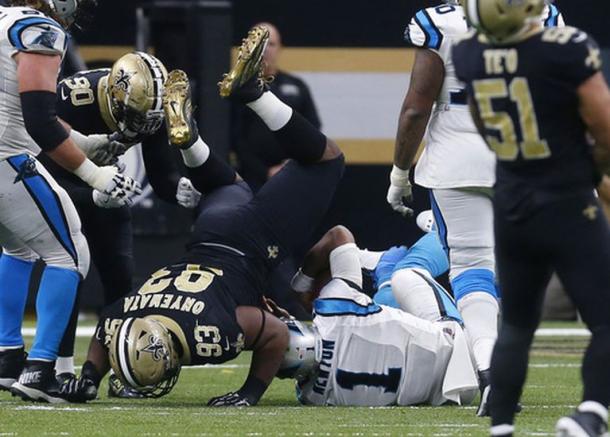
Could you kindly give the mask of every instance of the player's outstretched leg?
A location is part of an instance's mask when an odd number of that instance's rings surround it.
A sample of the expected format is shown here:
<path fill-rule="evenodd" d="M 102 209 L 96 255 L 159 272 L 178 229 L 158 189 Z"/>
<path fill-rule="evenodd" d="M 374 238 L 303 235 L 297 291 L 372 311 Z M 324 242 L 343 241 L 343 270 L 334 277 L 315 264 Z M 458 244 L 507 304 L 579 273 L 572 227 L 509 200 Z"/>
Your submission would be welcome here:
<path fill-rule="evenodd" d="M 173 70 L 169 74 L 165 85 L 163 99 L 163 107 L 165 114 L 169 142 L 180 149 L 190 179 L 196 189 L 203 193 L 207 193 L 219 187 L 235 183 L 238 176 L 230 166 L 215 155 L 199 135 L 197 124 L 193 115 L 193 109 L 191 101 L 189 79 L 185 72 L 178 70 Z"/>
<path fill-rule="evenodd" d="M 245 104 L 256 113 L 272 132 L 288 156 L 302 164 L 312 164 L 337 158 L 342 155 L 339 147 L 332 141 L 328 139 L 302 116 L 277 98 L 269 89 L 262 72 L 263 68 L 263 56 L 269 37 L 269 30 L 263 26 L 256 26 L 250 31 L 240 47 L 238 58 L 234 67 L 223 79 L 219 84 L 221 96 Z"/>

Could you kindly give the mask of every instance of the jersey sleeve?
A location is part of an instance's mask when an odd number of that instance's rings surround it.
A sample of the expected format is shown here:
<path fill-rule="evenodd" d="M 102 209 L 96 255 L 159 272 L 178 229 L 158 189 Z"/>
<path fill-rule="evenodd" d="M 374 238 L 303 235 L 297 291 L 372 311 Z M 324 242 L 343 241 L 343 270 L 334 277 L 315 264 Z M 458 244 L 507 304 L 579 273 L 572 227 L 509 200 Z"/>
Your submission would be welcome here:
<path fill-rule="evenodd" d="M 56 55 L 63 56 L 66 49 L 68 37 L 59 24 L 49 18 L 43 17 L 31 17 L 16 21 L 9 29 L 8 34 L 10 43 L 14 49 L 12 54 L 19 52 L 25 52 L 49 55 Z"/>
<path fill-rule="evenodd" d="M 426 48 L 438 51 L 441 47 L 443 40 L 443 35 L 438 27 L 434 22 L 427 10 L 420 10 L 412 19 L 405 31 L 404 37 L 406 42 L 409 46 L 421 48 Z"/>
<path fill-rule="evenodd" d="M 555 66 L 556 70 L 562 77 L 566 81 L 572 86 L 577 87 L 602 69 L 602 62 L 601 51 L 595 40 L 584 32 L 573 28 L 565 28 L 574 30 L 574 35 L 568 43 L 564 45 L 556 42 Z M 549 35 L 548 30 L 543 39 Z"/>

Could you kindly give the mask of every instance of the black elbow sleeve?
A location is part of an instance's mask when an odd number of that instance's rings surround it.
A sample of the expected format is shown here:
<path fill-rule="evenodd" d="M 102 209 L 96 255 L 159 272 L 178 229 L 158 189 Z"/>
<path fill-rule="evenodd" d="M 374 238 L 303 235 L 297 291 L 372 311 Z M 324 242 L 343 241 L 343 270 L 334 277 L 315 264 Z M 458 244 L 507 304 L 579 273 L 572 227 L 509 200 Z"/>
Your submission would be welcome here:
<path fill-rule="evenodd" d="M 21 103 L 24 122 L 27 132 L 43 151 L 48 152 L 54 150 L 68 138 L 69 134 L 59 121 L 57 117 L 56 108 L 56 94 L 49 91 L 28 91 L 20 94 Z"/>

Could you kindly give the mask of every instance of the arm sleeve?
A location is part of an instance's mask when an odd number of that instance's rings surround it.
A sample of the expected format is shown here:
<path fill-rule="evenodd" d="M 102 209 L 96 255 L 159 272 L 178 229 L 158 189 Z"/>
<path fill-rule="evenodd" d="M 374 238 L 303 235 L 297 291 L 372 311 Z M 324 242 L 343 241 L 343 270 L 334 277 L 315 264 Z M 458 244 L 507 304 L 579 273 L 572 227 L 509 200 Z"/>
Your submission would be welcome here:
<path fill-rule="evenodd" d="M 426 10 L 421 10 L 415 15 L 406 29 L 404 35 L 406 43 L 410 46 L 420 48 L 426 48 L 438 51 L 441 47 L 443 40 L 443 35 Z"/>
<path fill-rule="evenodd" d="M 142 151 L 144 163 L 148 179 L 156 195 L 163 200 L 172 204 L 177 204 L 176 195 L 178 183 L 182 175 L 178 165 L 176 156 L 174 156 L 167 140 L 166 131 L 164 126 L 153 135 L 142 141 Z"/>
<path fill-rule="evenodd" d="M 67 47 L 68 38 L 66 34 L 59 24 L 49 18 L 43 17 L 31 17 L 18 20 L 9 28 L 8 33 L 9 41 L 13 48 L 11 55 L 12 56 L 18 52 L 25 52 L 49 55 L 56 55 L 63 56 Z"/>

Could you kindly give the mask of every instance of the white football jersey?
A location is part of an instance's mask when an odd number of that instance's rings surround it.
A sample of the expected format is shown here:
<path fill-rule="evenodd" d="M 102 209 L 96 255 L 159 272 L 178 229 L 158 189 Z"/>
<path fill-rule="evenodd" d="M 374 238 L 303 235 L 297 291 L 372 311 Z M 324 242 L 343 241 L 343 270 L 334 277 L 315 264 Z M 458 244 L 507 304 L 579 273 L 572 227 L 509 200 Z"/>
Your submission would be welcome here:
<path fill-rule="evenodd" d="M 452 45 L 469 31 L 463 8 L 458 5 L 445 4 L 440 6 L 419 11 L 414 17 L 405 31 L 405 38 L 408 44 L 415 47 L 433 50 L 441 57 L 445 68 L 445 79 L 427 128 L 425 139 L 426 146 L 416 166 L 415 173 L 415 182 L 427 188 L 442 189 L 473 187 L 493 187 L 495 180 L 495 155 L 488 147 L 477 131 L 468 108 L 465 88 L 456 77 L 451 54 Z M 546 5 L 541 20 L 545 26 L 560 26 L 564 24 L 562 16 L 554 5 Z"/>
<path fill-rule="evenodd" d="M 40 154 L 40 149 L 27 132 L 24 124 L 18 87 L 17 74 L 17 65 L 13 57 L 19 52 L 26 52 L 50 55 L 58 55 L 63 57 L 67 43 L 67 36 L 63 28 L 55 21 L 35 9 L 20 7 L 0 7 L 0 67 L 2 71 L 2 79 L 0 83 L 0 160 L 26 152 L 35 155 Z"/>
<path fill-rule="evenodd" d="M 351 287 L 341 279 L 333 279 L 323 290 L 314 304 L 314 325 L 321 339 L 316 352 L 319 358 L 319 367 L 309 380 L 297 383 L 298 399 L 304 404 L 374 406 L 427 404 L 440 405 L 450 400 L 459 403 L 470 403 L 477 392 L 477 380 L 463 332 L 459 324 L 452 322 L 430 322 L 413 316 L 401 310 L 375 304 L 369 297 Z"/>

